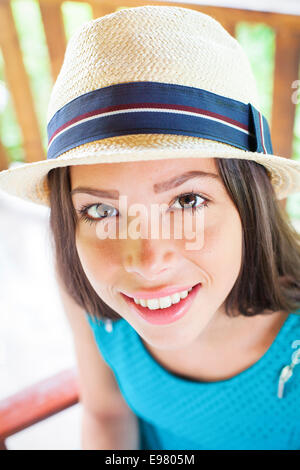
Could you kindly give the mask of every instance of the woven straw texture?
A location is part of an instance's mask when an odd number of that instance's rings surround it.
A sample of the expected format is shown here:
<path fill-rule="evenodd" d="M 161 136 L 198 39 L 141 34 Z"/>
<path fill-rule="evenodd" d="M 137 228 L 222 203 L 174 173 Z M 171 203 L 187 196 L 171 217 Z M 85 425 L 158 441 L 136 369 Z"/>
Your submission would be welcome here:
<path fill-rule="evenodd" d="M 57 110 L 76 97 L 93 90 L 122 82 L 141 81 L 152 81 L 170 83 L 200 88 L 246 103 L 251 102 L 254 106 L 259 107 L 255 80 L 247 56 L 238 42 L 214 19 L 207 15 L 193 10 L 176 7 L 162 7 L 148 6 L 124 10 L 90 21 L 75 33 L 68 44 L 62 68 L 52 91 L 47 116 L 48 122 Z"/>

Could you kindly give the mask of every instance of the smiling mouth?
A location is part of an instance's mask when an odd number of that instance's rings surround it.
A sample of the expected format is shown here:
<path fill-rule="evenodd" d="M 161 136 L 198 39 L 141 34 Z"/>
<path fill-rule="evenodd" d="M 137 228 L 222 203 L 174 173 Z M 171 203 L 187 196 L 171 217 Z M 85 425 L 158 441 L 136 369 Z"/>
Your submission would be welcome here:
<path fill-rule="evenodd" d="M 133 299 L 140 299 L 138 300 L 145 299 L 143 300 L 152 299 L 156 299 L 174 295 L 185 291 L 189 291 L 199 283 L 193 285 L 189 284 L 190 285 L 179 285 L 171 287 L 165 287 L 160 289 L 158 288 L 150 290 L 140 290 L 135 292 L 131 292 L 121 291 L 119 292 Z"/>
<path fill-rule="evenodd" d="M 121 294 L 132 309 L 140 316 L 149 323 L 157 325 L 169 324 L 177 320 L 186 314 L 192 304 L 194 299 L 202 285 L 200 282 L 191 288 L 188 293 L 178 300 L 178 295 L 175 303 L 172 303 L 170 297 L 168 301 L 168 296 L 164 298 L 163 302 L 167 302 L 162 307 L 156 302 L 160 299 L 140 299 L 146 302 L 145 306 L 136 302 L 136 300 L 122 293 Z"/>
<path fill-rule="evenodd" d="M 194 286 L 187 289 L 179 291 L 169 295 L 153 298 L 137 298 L 133 297 L 132 299 L 136 304 L 141 306 L 150 310 L 154 310 L 165 309 L 171 306 L 179 303 L 189 295 L 192 290 Z"/>

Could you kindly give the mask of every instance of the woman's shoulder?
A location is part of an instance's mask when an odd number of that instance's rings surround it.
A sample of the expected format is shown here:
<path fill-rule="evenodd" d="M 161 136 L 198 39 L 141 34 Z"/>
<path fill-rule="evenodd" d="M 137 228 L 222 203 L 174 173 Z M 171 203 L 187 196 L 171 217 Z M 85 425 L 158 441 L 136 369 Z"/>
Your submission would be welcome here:
<path fill-rule="evenodd" d="M 289 325 L 288 332 L 291 336 L 293 340 L 294 337 L 294 344 L 297 343 L 297 347 L 300 347 L 300 309 L 290 313 L 288 318 L 289 322 Z"/>
<path fill-rule="evenodd" d="M 293 344 L 297 343 L 298 348 L 300 345 L 300 309 L 289 313 L 277 336 L 277 340 L 281 340 L 279 342 L 282 346 L 286 347 L 287 346 L 291 346 L 291 341 Z"/>
<path fill-rule="evenodd" d="M 86 318 L 92 328 L 102 330 L 108 332 L 108 333 L 115 332 L 121 328 L 124 327 L 127 322 L 122 318 L 121 318 L 117 320 L 113 320 L 105 317 L 92 315 L 87 311 L 85 311 Z"/>
<path fill-rule="evenodd" d="M 123 338 L 128 340 L 131 336 L 130 333 L 134 334 L 136 332 L 133 328 L 126 320 L 122 318 L 115 320 L 103 317 L 98 317 L 92 316 L 89 312 L 85 311 L 86 317 L 96 337 L 101 338 L 107 342 L 113 341 L 116 342 L 116 337 L 120 342 L 122 337 Z"/>
<path fill-rule="evenodd" d="M 296 310 L 289 313 L 288 317 L 286 321 L 289 323 L 290 327 L 297 328 L 297 329 L 300 328 L 300 308 Z"/>
<path fill-rule="evenodd" d="M 85 312 L 87 321 L 88 321 L 92 329 L 95 341 L 102 356 L 115 373 L 121 370 L 126 370 L 127 365 L 126 362 L 130 356 L 130 352 L 135 353 L 136 351 L 136 332 L 126 320 L 122 318 L 115 320 L 108 319 L 108 318 L 92 316 L 89 312 Z"/>

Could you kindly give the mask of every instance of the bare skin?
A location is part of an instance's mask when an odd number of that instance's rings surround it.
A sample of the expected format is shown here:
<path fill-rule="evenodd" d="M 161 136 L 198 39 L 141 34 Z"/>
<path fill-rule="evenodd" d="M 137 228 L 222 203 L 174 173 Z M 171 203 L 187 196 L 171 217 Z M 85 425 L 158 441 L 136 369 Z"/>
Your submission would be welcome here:
<path fill-rule="evenodd" d="M 103 220 L 91 225 L 80 219 L 76 233 L 76 245 L 83 268 L 91 284 L 99 296 L 137 331 L 145 346 L 155 359 L 170 371 L 188 378 L 209 381 L 224 380 L 239 373 L 258 361 L 271 345 L 288 315 L 285 311 L 251 317 L 239 316 L 232 319 L 225 315 L 224 302 L 235 283 L 241 267 L 242 253 L 242 227 L 239 213 L 226 191 L 221 179 L 193 179 L 165 192 L 154 192 L 154 186 L 186 171 L 200 170 L 218 175 L 217 167 L 213 158 L 201 159 L 190 158 L 150 161 L 70 166 L 71 190 L 83 185 L 97 189 L 119 191 L 120 195 L 126 195 L 128 204 L 141 203 L 150 211 L 150 204 L 166 204 L 179 209 L 178 196 L 192 191 L 200 195 L 198 200 L 192 200 L 191 204 L 203 205 L 203 196 L 209 199 L 209 205 L 200 209 L 205 212 L 204 245 L 200 250 L 186 251 L 185 239 L 110 239 L 100 240 L 95 229 Z M 149 324 L 129 307 L 120 293 L 175 285 L 194 285 L 199 282 L 203 284 L 187 314 L 175 322 L 161 326 Z M 112 216 L 126 217 L 123 213 L 118 212 L 119 200 L 82 193 L 72 194 L 73 204 L 77 212 L 83 205 L 102 204 L 113 209 Z M 195 213 L 189 217 L 200 217 Z M 95 210 L 88 213 L 94 216 Z"/>
<path fill-rule="evenodd" d="M 223 381 L 231 378 L 245 370 L 261 359 L 273 342 L 288 316 L 288 314 L 283 312 L 277 312 L 270 315 L 260 315 L 255 318 L 253 316 L 250 327 L 254 329 L 255 336 L 245 334 L 240 336 L 240 342 L 233 343 L 232 341 L 224 342 L 223 336 L 218 344 L 214 344 L 213 340 L 209 343 L 199 342 L 194 344 L 194 349 L 190 348 L 170 352 L 158 350 L 143 341 L 145 347 L 156 360 L 165 368 L 171 372 L 184 378 L 206 382 Z M 211 326 L 209 324 L 205 330 L 207 334 Z"/>

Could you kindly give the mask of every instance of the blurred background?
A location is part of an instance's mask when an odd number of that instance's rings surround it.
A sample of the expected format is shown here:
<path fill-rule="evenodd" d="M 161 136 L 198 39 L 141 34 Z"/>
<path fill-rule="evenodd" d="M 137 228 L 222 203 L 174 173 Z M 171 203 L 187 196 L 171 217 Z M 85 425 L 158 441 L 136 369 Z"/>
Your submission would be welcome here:
<path fill-rule="evenodd" d="M 61 65 L 67 41 L 82 23 L 120 9 L 152 4 L 175 5 L 196 9 L 215 17 L 239 41 L 249 58 L 256 78 L 261 102 L 261 110 L 270 124 L 274 153 L 300 161 L 300 93 L 299 89 L 300 5 L 298 0 L 274 1 L 221 1 L 209 2 L 193 1 L 188 3 L 127 1 L 124 5 L 114 0 L 108 1 L 92 0 L 88 2 L 51 0 L 0 0 L 0 170 L 5 169 L 46 158 L 47 137 L 46 130 L 46 112 L 51 89 Z M 64 314 L 54 278 L 52 253 L 49 238 L 49 212 L 47 208 L 24 201 L 0 191 L 0 445 L 9 449 L 80 449 L 80 426 L 81 408 L 76 399 L 76 375 L 67 375 L 76 369 L 76 365 L 71 333 Z M 292 222 L 300 233 L 300 192 L 282 202 Z"/>

